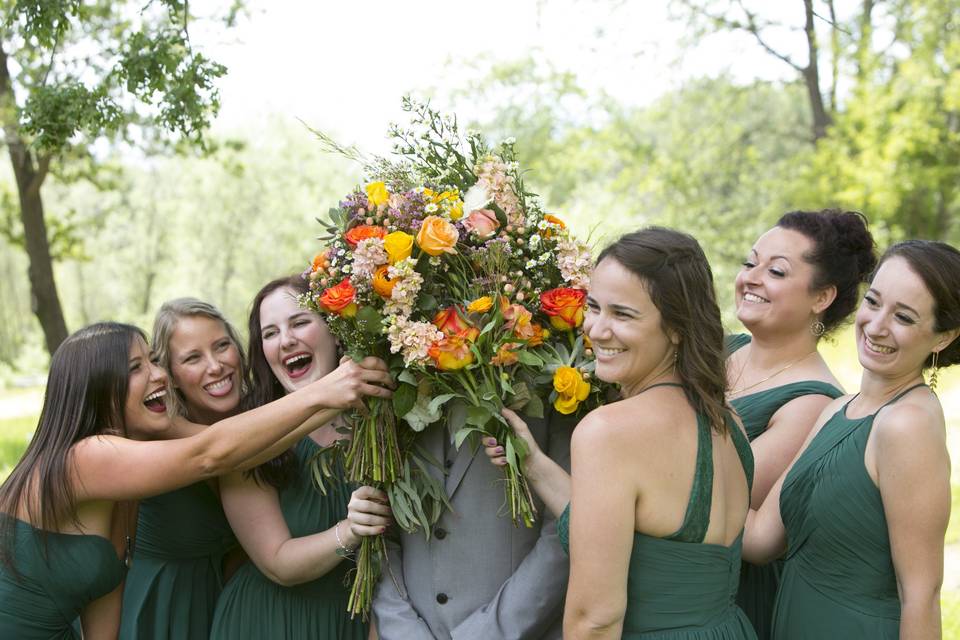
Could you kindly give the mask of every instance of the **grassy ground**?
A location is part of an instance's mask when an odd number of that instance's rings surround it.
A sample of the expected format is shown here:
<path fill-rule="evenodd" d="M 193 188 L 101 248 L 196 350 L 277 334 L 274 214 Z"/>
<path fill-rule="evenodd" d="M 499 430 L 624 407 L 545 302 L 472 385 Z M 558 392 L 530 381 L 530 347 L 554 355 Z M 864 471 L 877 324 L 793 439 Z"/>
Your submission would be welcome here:
<path fill-rule="evenodd" d="M 960 366 L 940 376 L 939 393 L 948 422 L 948 443 L 954 464 L 951 483 L 952 495 L 951 517 L 946 536 L 947 552 L 942 608 L 943 618 L 943 638 L 960 638 Z M 0 390 L 0 481 L 6 478 L 26 447 L 35 427 L 42 402 L 42 389 L 34 387 L 25 389 Z M 824 345 L 823 352 L 835 374 L 848 391 L 858 388 L 860 371 L 856 360 L 851 331 L 841 334 L 834 343 Z"/>

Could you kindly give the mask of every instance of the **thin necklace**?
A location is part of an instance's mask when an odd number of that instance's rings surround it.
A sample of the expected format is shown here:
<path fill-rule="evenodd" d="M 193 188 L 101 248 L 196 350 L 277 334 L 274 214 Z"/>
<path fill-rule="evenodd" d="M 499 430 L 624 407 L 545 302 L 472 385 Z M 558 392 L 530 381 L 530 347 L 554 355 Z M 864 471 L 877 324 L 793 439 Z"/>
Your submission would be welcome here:
<path fill-rule="evenodd" d="M 731 390 L 728 395 L 733 396 L 737 395 L 755 387 L 767 381 L 784 372 L 796 364 L 804 360 L 818 351 L 816 349 L 803 356 L 792 361 L 780 369 L 769 375 L 753 383 L 736 390 Z M 733 385 L 737 385 L 742 377 L 748 363 L 745 363 L 739 374 L 737 379 Z"/>

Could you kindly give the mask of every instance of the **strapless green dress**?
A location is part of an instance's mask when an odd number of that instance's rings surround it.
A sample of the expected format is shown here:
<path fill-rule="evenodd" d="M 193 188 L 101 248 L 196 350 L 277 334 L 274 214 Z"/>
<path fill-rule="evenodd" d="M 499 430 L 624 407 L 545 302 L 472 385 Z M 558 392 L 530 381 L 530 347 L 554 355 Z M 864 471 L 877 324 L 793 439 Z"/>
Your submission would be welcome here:
<path fill-rule="evenodd" d="M 845 416 L 848 403 L 827 421 L 788 473 L 781 490 L 780 504 L 781 516 L 787 532 L 788 552 L 773 616 L 773 636 L 779 640 L 810 640 L 828 638 L 886 640 L 899 638 L 900 605 L 881 493 L 866 471 L 864 459 L 866 445 L 876 413 L 855 419 Z M 884 406 L 894 402 L 914 387 L 899 394 Z"/>
<path fill-rule="evenodd" d="M 843 396 L 843 392 L 833 385 L 820 381 L 811 380 L 790 383 L 733 399 L 730 403 L 740 417 L 748 437 L 751 442 L 765 432 L 774 414 L 785 404 L 799 397 L 807 395 L 823 395 L 833 399 Z M 765 565 L 754 565 L 746 562 L 742 562 L 737 599 L 737 603 L 746 614 L 755 628 L 759 640 L 767 640 L 771 638 L 773 608 L 783 565 L 782 559 Z M 728 355 L 749 343 L 751 339 L 749 335 L 739 334 L 726 337 Z"/>
<path fill-rule="evenodd" d="M 346 559 L 328 573 L 313 581 L 289 587 L 281 586 L 263 575 L 251 561 L 244 563 L 226 586 L 218 602 L 210 640 L 259 640 L 267 637 L 273 640 L 297 640 L 305 638 L 327 638 L 341 640 L 367 640 L 368 624 L 357 618 L 352 621 L 346 610 L 350 587 L 345 585 L 346 574 L 355 565 Z M 299 472 L 296 479 L 279 493 L 281 510 L 293 537 L 301 537 L 329 529 L 345 517 L 352 489 L 347 483 L 332 481 L 326 483 L 327 495 L 321 494 L 314 484 L 308 462 L 320 448 L 311 438 L 304 438 L 295 446 Z"/>
<path fill-rule="evenodd" d="M 223 587 L 222 565 L 225 554 L 238 545 L 223 510 L 219 498 L 207 482 L 198 483 L 141 501 L 138 515 L 137 534 L 132 563 L 124 588 L 120 640 L 207 640 L 217 599 Z"/>
<path fill-rule="evenodd" d="M 79 638 L 73 626 L 85 606 L 117 588 L 123 578 L 125 567 L 110 541 L 98 535 L 80 535 L 46 532 L 45 546 L 39 530 L 20 520 L 15 520 L 13 552 L 16 574 L 0 564 L 0 638 L 22 640 L 63 640 Z"/>
<path fill-rule="evenodd" d="M 629 565 L 627 592 L 628 601 L 625 613 L 622 638 L 632 640 L 751 640 L 756 637 L 748 619 L 735 602 L 741 559 L 742 533 L 731 546 L 702 543 L 708 528 L 712 497 L 713 473 L 713 452 L 710 426 L 704 417 L 697 415 L 698 445 L 694 480 L 684 520 L 680 528 L 672 535 L 662 538 L 636 533 Z M 753 459 L 749 443 L 732 419 L 728 419 L 728 426 L 748 480 L 748 485 L 752 485 Z M 558 534 L 563 548 L 568 549 L 570 504 L 558 520 Z"/>

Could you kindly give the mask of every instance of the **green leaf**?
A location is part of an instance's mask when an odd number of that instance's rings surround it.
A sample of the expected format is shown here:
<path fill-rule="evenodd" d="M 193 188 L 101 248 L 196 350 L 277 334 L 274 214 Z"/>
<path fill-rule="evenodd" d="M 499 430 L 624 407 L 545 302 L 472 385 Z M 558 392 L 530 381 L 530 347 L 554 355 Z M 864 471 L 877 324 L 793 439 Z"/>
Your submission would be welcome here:
<path fill-rule="evenodd" d="M 472 406 L 467 409 L 467 414 L 466 423 L 478 427 L 484 427 L 493 417 L 493 416 L 489 408 L 485 406 Z"/>
<path fill-rule="evenodd" d="M 532 395 L 522 409 L 523 413 L 528 416 L 538 418 L 543 418 L 545 415 L 545 408 L 542 399 L 536 395 Z"/>
<path fill-rule="evenodd" d="M 448 408 L 447 424 L 449 430 L 454 434 L 466 424 L 467 414 L 467 406 L 465 402 L 460 399 L 456 399 Z"/>
<path fill-rule="evenodd" d="M 517 354 L 519 362 L 526 365 L 534 367 L 540 367 L 544 366 L 544 360 L 537 355 L 529 351 L 523 350 L 519 350 Z"/>
<path fill-rule="evenodd" d="M 374 308 L 370 306 L 364 306 L 358 310 L 355 319 L 358 325 L 363 332 L 372 335 L 380 335 L 383 331 L 383 319 L 379 312 Z"/>
<path fill-rule="evenodd" d="M 415 387 L 419 385 L 419 381 L 415 375 L 411 370 L 407 369 L 403 369 L 401 373 L 397 377 L 398 382 L 406 383 Z"/>
<path fill-rule="evenodd" d="M 433 413 L 437 412 L 441 406 L 451 399 L 457 396 L 457 394 L 443 394 L 436 397 L 431 400 L 428 406 L 428 412 Z"/>
<path fill-rule="evenodd" d="M 458 450 L 469 435 L 480 432 L 482 431 L 478 428 L 474 427 L 464 427 L 455 432 L 454 437 L 455 445 Z"/>
<path fill-rule="evenodd" d="M 394 412 L 397 418 L 405 416 L 413 407 L 417 398 L 417 387 L 406 383 L 402 383 L 396 389 L 392 397 L 392 401 Z"/>

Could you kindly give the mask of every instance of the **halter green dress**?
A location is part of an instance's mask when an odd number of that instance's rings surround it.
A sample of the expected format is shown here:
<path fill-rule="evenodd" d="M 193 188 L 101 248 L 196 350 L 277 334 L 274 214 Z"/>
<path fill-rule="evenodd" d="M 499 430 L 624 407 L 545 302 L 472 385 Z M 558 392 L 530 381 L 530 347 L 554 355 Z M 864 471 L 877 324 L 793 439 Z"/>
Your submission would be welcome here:
<path fill-rule="evenodd" d="M 876 413 L 855 419 L 845 416 L 848 403 L 828 420 L 793 466 L 783 483 L 780 500 L 781 516 L 787 533 L 788 549 L 773 619 L 773 635 L 778 640 L 810 640 L 826 638 L 885 640 L 899 638 L 900 605 L 881 493 L 866 471 L 864 459 L 866 445 Z M 910 387 L 883 406 L 891 404 L 916 387 Z"/>
<path fill-rule="evenodd" d="M 795 399 L 807 395 L 823 395 L 833 399 L 843 396 L 843 392 L 833 385 L 820 381 L 798 381 L 739 397 L 730 401 L 742 421 L 748 437 L 751 442 L 765 432 L 773 416 L 782 406 Z M 773 609 L 783 564 L 782 559 L 765 565 L 754 565 L 746 562 L 742 562 L 737 599 L 737 604 L 744 610 L 754 627 L 760 640 L 771 639 L 771 624 Z M 727 350 L 728 356 L 751 341 L 750 336 L 746 334 L 727 336 Z"/>
<path fill-rule="evenodd" d="M 351 620 L 347 610 L 349 587 L 344 585 L 346 574 L 355 565 L 346 559 L 320 578 L 307 583 L 286 587 L 275 583 L 261 573 L 251 561 L 246 562 L 228 583 L 219 600 L 210 639 L 236 640 L 269 638 L 273 640 L 297 640 L 305 638 L 327 638 L 341 640 L 366 640 L 369 626 L 358 618 Z M 346 516 L 351 489 L 347 483 L 334 481 L 326 483 L 327 495 L 321 494 L 314 484 L 308 463 L 320 447 L 309 437 L 298 442 L 295 450 L 299 472 L 297 478 L 279 492 L 280 506 L 292 537 L 301 537 L 329 529 Z"/>
<path fill-rule="evenodd" d="M 217 599 L 223 587 L 222 565 L 225 554 L 238 544 L 223 511 L 219 498 L 207 482 L 202 481 L 140 502 L 137 535 L 132 562 L 124 588 L 120 640 L 207 640 Z"/>
<path fill-rule="evenodd" d="M 695 475 L 683 523 L 674 534 L 661 538 L 635 533 L 628 574 L 627 601 L 622 638 L 632 640 L 750 640 L 756 637 L 748 619 L 735 602 L 741 559 L 742 533 L 730 547 L 702 542 L 708 529 L 712 498 L 713 472 L 713 451 L 710 425 L 703 416 L 697 415 L 698 441 Z M 729 416 L 727 423 L 747 478 L 748 486 L 752 486 L 753 458 L 749 443 Z M 568 549 L 570 504 L 558 520 L 558 534 L 563 548 Z"/>
<path fill-rule="evenodd" d="M 23 640 L 63 640 L 79 638 L 72 627 L 85 606 L 117 588 L 123 578 L 125 568 L 110 541 L 98 535 L 80 535 L 46 532 L 46 548 L 39 529 L 15 518 L 13 553 L 17 575 L 0 565 L 0 638 Z"/>

